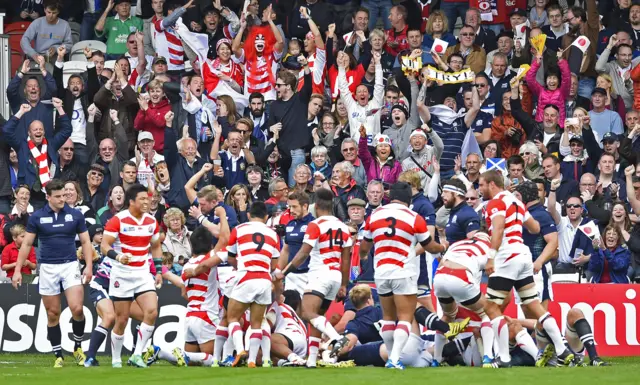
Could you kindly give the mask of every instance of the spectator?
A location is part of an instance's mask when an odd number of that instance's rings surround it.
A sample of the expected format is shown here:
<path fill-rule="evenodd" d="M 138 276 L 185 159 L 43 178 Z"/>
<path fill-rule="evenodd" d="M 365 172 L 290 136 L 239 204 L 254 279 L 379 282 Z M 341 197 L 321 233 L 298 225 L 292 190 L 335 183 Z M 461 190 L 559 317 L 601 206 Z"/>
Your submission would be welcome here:
<path fill-rule="evenodd" d="M 487 53 L 497 49 L 497 39 L 495 34 L 490 28 L 483 28 L 481 24 L 482 22 L 480 10 L 477 8 L 469 8 L 465 14 L 464 24 L 470 26 L 475 29 L 475 39 L 473 43 L 475 45 L 483 48 Z"/>
<path fill-rule="evenodd" d="M 239 32 L 240 26 L 240 21 L 237 15 L 227 7 L 222 7 L 220 2 L 213 2 L 213 6 L 207 7 L 203 12 L 203 22 L 205 30 L 204 33 L 208 35 L 209 48 L 207 57 L 213 60 L 217 58 L 218 44 L 222 39 L 231 39 Z M 223 17 L 229 23 L 227 24 L 222 22 Z"/>
<path fill-rule="evenodd" d="M 190 237 L 191 233 L 185 225 L 186 223 L 186 219 L 183 212 L 176 208 L 169 208 L 164 215 L 163 222 L 167 229 L 165 237 L 162 243 L 162 248 L 163 252 L 168 252 L 179 259 L 187 259 L 192 255 L 191 250 Z"/>
<path fill-rule="evenodd" d="M 366 132 L 364 126 L 361 126 L 360 138 L 358 155 L 365 167 L 367 174 L 367 178 L 369 182 L 375 179 L 380 180 L 387 185 L 385 190 L 389 190 L 389 186 L 397 182 L 397 178 L 402 171 L 401 163 L 395 158 L 389 137 L 383 134 L 379 134 L 374 137 L 375 149 L 375 159 L 370 152 L 366 139 Z"/>
<path fill-rule="evenodd" d="M 475 28 L 465 24 L 461 29 L 459 35 L 460 42 L 453 46 L 448 47 L 444 55 L 443 60 L 446 61 L 454 53 L 461 53 L 464 60 L 464 65 L 471 69 L 475 74 L 482 72 L 486 64 L 486 51 L 481 47 L 474 44 L 474 40 L 476 37 Z"/>
<path fill-rule="evenodd" d="M 513 192 L 517 186 L 525 182 L 526 180 L 524 176 L 524 169 L 525 167 L 524 160 L 521 156 L 517 155 L 512 155 L 507 160 L 507 164 L 508 178 L 510 182 L 509 191 Z"/>
<path fill-rule="evenodd" d="M 248 209 L 252 202 L 251 196 L 247 187 L 243 184 L 237 184 L 230 189 L 225 202 L 226 205 L 232 207 L 235 211 L 238 219 L 238 223 L 245 223 L 249 221 L 248 214 L 247 216 Z"/>
<path fill-rule="evenodd" d="M 576 180 L 570 179 L 565 179 L 560 172 L 560 160 L 554 155 L 548 155 L 543 158 L 542 165 L 545 177 L 547 180 L 547 192 L 550 192 L 550 185 L 555 181 L 560 181 L 557 187 L 556 197 L 556 201 L 562 205 L 567 202 L 570 197 L 578 194 L 578 184 Z"/>
<path fill-rule="evenodd" d="M 529 15 L 529 19 L 533 27 L 537 27 L 539 28 L 549 24 L 549 20 L 548 15 L 546 9 L 548 1 L 546 0 L 536 0 L 535 5 L 530 11 Z"/>
<path fill-rule="evenodd" d="M 97 212 L 97 223 L 103 225 L 104 225 L 115 215 L 122 210 L 125 205 L 125 189 L 121 186 L 117 185 L 112 187 L 107 195 L 108 201 L 105 206 L 100 208 Z"/>
<path fill-rule="evenodd" d="M 164 4 L 166 0 L 151 0 L 151 7 L 154 14 L 152 17 L 143 20 L 144 48 L 145 55 L 153 55 L 156 53 L 155 24 L 158 21 L 162 20 L 164 17 Z M 95 21 L 97 22 L 97 17 Z"/>
<path fill-rule="evenodd" d="M 137 169 L 137 181 L 148 188 L 150 184 L 155 184 L 154 182 L 153 169 L 159 162 L 164 161 L 164 156 L 156 152 L 154 148 L 155 146 L 155 140 L 153 134 L 148 131 L 140 131 L 138 135 L 136 151 L 136 157 L 129 159 L 135 162 Z M 164 135 L 164 129 L 162 133 Z"/>
<path fill-rule="evenodd" d="M 308 167 L 309 171 L 308 178 L 310 180 L 312 176 L 317 177 L 316 173 L 321 174 L 321 179 L 330 179 L 332 173 L 330 164 L 328 158 L 328 152 L 325 146 L 316 146 L 311 149 L 311 157 L 312 161 Z M 299 183 L 296 180 L 296 185 L 305 185 L 309 184 L 307 179 L 306 183 Z M 301 168 L 297 168 L 295 171 L 296 175 L 297 175 Z M 307 189 L 305 188 L 303 191 Z"/>
<path fill-rule="evenodd" d="M 572 72 L 578 73 L 579 77 L 579 86 L 578 93 L 584 97 L 589 97 L 594 87 L 596 74 L 595 70 L 596 58 L 596 51 L 600 26 L 600 20 L 595 0 L 585 0 L 585 8 L 575 5 L 567 10 L 565 17 L 569 25 L 569 30 L 563 37 L 562 43 L 561 47 L 568 48 L 563 54 L 563 57 L 569 61 Z M 589 47 L 584 54 L 577 48 L 570 48 L 572 43 L 580 36 L 586 36 L 590 41 Z M 572 67 L 571 63 L 576 63 Z"/>
<path fill-rule="evenodd" d="M 464 175 L 461 170 L 461 160 L 456 159 L 455 178 L 462 180 L 465 184 L 468 190 L 472 189 L 476 189 L 479 187 L 480 169 L 482 163 L 480 159 L 480 155 L 476 153 L 471 153 L 467 155 L 465 163 L 466 172 Z"/>
<path fill-rule="evenodd" d="M 549 23 L 542 26 L 540 26 L 543 33 L 547 35 L 547 38 L 545 44 L 547 49 L 552 52 L 557 52 L 562 46 L 562 38 L 568 31 L 568 25 L 563 22 L 563 12 L 560 6 L 556 4 L 550 4 L 546 10 L 547 16 Z"/>
<path fill-rule="evenodd" d="M 96 212 L 88 205 L 84 203 L 82 189 L 79 182 L 75 181 L 67 181 L 64 186 L 65 201 L 69 207 L 74 208 L 82 213 L 85 218 L 85 221 L 88 227 L 96 224 Z"/>
<path fill-rule="evenodd" d="M 27 185 L 19 185 L 15 191 L 15 203 L 9 217 L 11 218 L 11 222 L 5 224 L 5 230 L 9 230 L 13 224 L 18 224 L 27 225 L 29 217 L 33 213 L 34 209 L 30 203 L 31 193 Z M 5 239 L 9 239 L 8 235 Z"/>
<path fill-rule="evenodd" d="M 247 148 L 243 148 L 243 134 L 235 130 L 229 132 L 225 144 L 229 150 L 223 151 L 219 151 L 220 146 L 219 142 L 222 135 L 222 131 L 220 125 L 214 122 L 215 137 L 210 156 L 213 161 L 220 159 L 224 177 L 226 181 L 226 188 L 228 189 L 237 184 L 245 184 L 247 183 L 245 170 L 249 164 L 255 164 L 255 160 L 252 153 Z"/>
<path fill-rule="evenodd" d="M 424 123 L 421 127 L 412 131 L 409 137 L 409 142 L 412 149 L 408 156 L 402 162 L 402 167 L 403 171 L 413 170 L 420 176 L 421 182 L 421 189 L 426 191 L 433 175 L 434 171 L 431 161 L 434 157 L 438 160 L 442 155 L 444 145 L 438 134 Z M 431 139 L 433 146 L 427 144 L 427 136 Z"/>
<path fill-rule="evenodd" d="M 260 93 L 254 92 L 249 97 L 249 105 L 246 110 L 245 116 L 253 121 L 253 131 L 252 136 L 266 143 L 270 137 L 268 124 L 268 109 L 266 108 L 264 95 Z"/>
<path fill-rule="evenodd" d="M 1 269 L 6 272 L 7 278 L 12 278 L 14 274 L 16 263 L 18 259 L 19 252 L 26 233 L 25 226 L 21 224 L 15 224 L 10 229 L 10 233 L 13 241 L 7 245 L 2 251 L 1 260 Z M 27 258 L 24 262 L 21 271 L 24 279 L 25 274 L 30 275 L 36 270 L 37 263 L 36 259 L 35 248 L 32 246 L 29 250 Z M 23 282 L 29 283 L 33 280 L 32 277 Z"/>
<path fill-rule="evenodd" d="M 52 168 L 58 167 L 59 162 L 58 151 L 71 135 L 72 127 L 69 118 L 62 107 L 62 101 L 57 98 L 53 98 L 52 103 L 60 117 L 60 127 L 55 135 L 48 140 L 45 136 L 45 128 L 43 122 L 36 120 L 29 122 L 28 137 L 24 138 L 17 134 L 18 123 L 32 108 L 31 104 L 22 104 L 19 111 L 1 128 L 8 144 L 17 150 L 19 165 L 18 180 L 20 184 L 25 184 L 31 188 L 31 201 L 36 209 L 42 208 L 45 203 L 44 187 L 52 178 Z"/>
<path fill-rule="evenodd" d="M 410 156 L 409 148 L 411 148 L 410 141 L 410 136 L 412 131 L 420 126 L 420 117 L 417 108 L 418 84 L 414 78 L 410 76 L 411 90 L 411 99 L 413 102 L 410 110 L 404 101 L 400 101 L 391 108 L 391 118 L 392 122 L 390 126 L 382 128 L 382 133 L 390 138 L 393 150 L 396 155 L 399 162 L 402 162 Z"/>
<path fill-rule="evenodd" d="M 105 169 L 101 164 L 95 163 L 90 166 L 90 167 L 86 177 L 86 183 L 83 184 L 83 197 L 86 197 L 86 202 L 92 209 L 95 212 L 101 209 L 107 201 L 107 196 L 108 190 L 101 185 L 104 179 Z"/>
<path fill-rule="evenodd" d="M 44 10 L 43 6 L 42 1 L 38 0 L 22 0 L 19 6 L 19 18 L 26 21 L 35 20 L 44 14 Z M 11 16 L 11 11 L 10 13 L 6 16 Z"/>
<path fill-rule="evenodd" d="M 499 116 L 502 112 L 502 105 L 500 102 L 504 93 L 509 91 L 510 87 L 510 83 L 515 74 L 508 68 L 509 64 L 507 54 L 500 52 L 496 52 L 491 58 L 487 57 L 487 65 L 489 69 L 486 71 L 489 82 L 489 87 L 491 95 L 491 99 L 495 104 L 495 111 L 493 116 Z M 506 40 L 513 41 L 509 36 L 505 37 L 500 37 L 499 42 Z"/>
<path fill-rule="evenodd" d="M 611 76 L 607 74 L 603 73 L 598 76 L 596 80 L 596 88 L 602 88 L 606 91 L 607 95 L 605 102 L 605 107 L 610 110 L 618 113 L 620 117 L 623 122 L 625 121 L 626 111 L 626 106 L 624 101 L 622 97 L 618 95 L 613 87 L 613 81 Z"/>
<path fill-rule="evenodd" d="M 469 8 L 469 4 L 467 1 L 451 0 L 443 0 L 441 4 L 441 9 L 445 14 L 449 22 L 449 27 L 448 32 L 453 34 L 458 17 L 460 17 L 461 21 L 464 22 L 466 14 L 466 12 Z"/>
<path fill-rule="evenodd" d="M 563 178 L 569 179 L 578 180 L 583 173 L 595 173 L 595 168 L 593 160 L 587 157 L 584 150 L 584 140 L 582 136 L 578 135 L 574 135 L 569 141 L 571 152 L 570 154 L 564 157 L 561 166 L 561 171 Z"/>
<path fill-rule="evenodd" d="M 95 33 L 98 38 L 106 37 L 107 45 L 107 59 L 113 60 L 118 56 L 123 54 L 127 51 L 126 42 L 130 33 L 138 31 L 143 32 L 143 22 L 140 18 L 131 15 L 131 0 L 109 0 L 109 1 L 102 15 L 95 25 Z M 109 17 L 111 11 L 115 4 L 116 17 Z"/>
<path fill-rule="evenodd" d="M 569 66 L 567 61 L 563 59 L 558 61 L 558 65 L 561 77 L 555 72 L 545 70 L 545 87 L 543 87 L 536 81 L 536 75 L 541 64 L 542 60 L 542 53 L 537 51 L 536 57 L 532 63 L 531 68 L 526 75 L 526 82 L 534 97 L 538 98 L 538 105 L 544 107 L 550 105 L 554 105 L 558 107 L 559 111 L 559 125 L 564 128 L 564 121 L 566 117 L 565 105 L 563 101 L 569 96 L 570 92 L 571 80 Z M 544 108 L 538 108 L 535 119 L 538 123 L 544 121 Z"/>
<path fill-rule="evenodd" d="M 274 210 L 278 203 L 286 203 L 289 191 L 286 181 L 282 178 L 275 178 L 270 181 L 269 186 L 269 192 L 270 198 L 265 201 L 269 213 L 273 213 Z"/>
<path fill-rule="evenodd" d="M 474 188 L 470 188 L 465 195 L 465 199 L 466 203 L 476 211 L 477 214 L 481 219 L 483 207 L 482 199 L 479 197 L 478 190 Z"/>
<path fill-rule="evenodd" d="M 337 163 L 338 159 L 341 158 L 340 151 L 341 145 L 343 140 L 349 137 L 349 134 L 344 132 L 342 126 L 338 124 L 337 118 L 332 114 L 326 111 L 320 120 L 321 124 L 317 129 L 312 131 L 312 135 L 314 140 L 314 146 L 322 145 L 328 150 L 329 162 L 333 164 Z"/>
<path fill-rule="evenodd" d="M 344 161 L 333 166 L 332 183 L 331 189 L 337 199 L 334 199 L 334 215 L 343 221 L 348 220 L 347 202 L 352 199 L 358 198 L 366 201 L 366 195 L 364 189 L 359 185 L 358 185 L 353 177 L 355 170 L 353 164 L 348 161 Z"/>
<path fill-rule="evenodd" d="M 633 92 L 629 92 L 632 88 L 632 81 L 631 77 L 632 61 L 633 55 L 631 46 L 626 44 L 621 44 L 617 47 L 616 60 L 609 63 L 609 57 L 613 48 L 617 42 L 617 36 L 614 34 L 610 39 L 607 47 L 598 59 L 595 69 L 600 74 L 608 74 L 612 80 L 611 81 L 614 93 L 622 98 L 627 109 L 631 109 L 633 102 Z"/>
<path fill-rule="evenodd" d="M 128 157 L 127 143 L 126 136 L 123 125 L 119 120 L 119 112 L 113 108 L 109 112 L 109 118 L 104 117 L 103 122 L 110 119 L 115 130 L 115 141 L 109 138 L 103 139 L 100 143 L 98 149 L 99 153 L 95 158 L 94 163 L 100 164 L 104 169 L 104 178 L 101 187 L 105 191 L 119 183 L 119 174 L 122 168 L 122 164 L 127 161 Z M 95 114 L 95 112 L 89 111 L 91 120 L 91 114 Z M 88 126 L 92 127 L 92 123 Z"/>
<path fill-rule="evenodd" d="M 572 73 L 571 76 L 571 86 L 570 88 L 569 97 L 565 99 L 565 108 L 567 117 L 573 116 L 575 111 L 579 108 L 585 109 L 585 114 L 590 108 L 591 101 L 587 98 L 583 97 L 578 94 L 578 78 L 576 74 Z"/>
<path fill-rule="evenodd" d="M 511 108 L 512 92 L 508 91 L 502 94 L 502 114 L 494 118 L 491 123 L 491 134 L 490 138 L 500 143 L 502 150 L 502 157 L 508 158 L 519 153 L 519 149 L 527 139 L 524 129 L 512 114 Z"/>
<path fill-rule="evenodd" d="M 4 139 L 0 135 L 0 215 L 7 214 L 11 211 L 11 204 L 12 188 L 18 187 L 17 186 L 18 161 L 16 152 L 8 145 Z M 6 122 L 0 113 L 0 129 Z"/>
<path fill-rule="evenodd" d="M 263 174 L 264 172 L 260 166 L 256 165 L 251 165 L 246 169 L 247 179 L 248 183 L 247 183 L 250 193 L 251 200 L 258 201 L 266 201 L 269 197 L 268 189 L 267 185 L 263 180 Z"/>
<path fill-rule="evenodd" d="M 40 62 L 39 57 L 44 57 L 45 61 L 53 60 L 56 55 L 56 51 L 59 46 L 64 46 L 69 53 L 73 45 L 71 33 L 71 29 L 67 21 L 59 19 L 59 14 L 61 10 L 60 3 L 56 0 L 44 0 L 44 12 L 45 16 L 35 19 L 29 26 L 20 40 L 20 47 L 23 53 L 34 60 Z"/>
<path fill-rule="evenodd" d="M 152 135 L 154 143 L 153 151 L 158 152 L 162 152 L 164 148 L 164 130 L 165 122 L 164 117 L 171 109 L 169 102 L 164 93 L 163 88 L 163 83 L 157 79 L 151 81 L 148 85 L 147 89 L 149 94 L 149 100 L 146 100 L 143 96 L 139 96 L 137 100 L 140 108 L 135 118 L 133 128 L 138 131 L 148 131 Z"/>
<path fill-rule="evenodd" d="M 18 173 L 18 166 L 19 164 L 17 154 L 13 148 L 10 147 L 9 160 L 10 165 L 9 170 L 11 177 L 11 188 L 15 190 L 18 185 L 18 181 L 17 177 Z M 7 210 L 10 210 L 11 198 L 9 198 Z M 3 121 L 3 124 L 7 121 Z"/>
<path fill-rule="evenodd" d="M 602 237 L 594 241 L 594 250 L 588 264 L 588 270 L 592 273 L 591 282 L 596 283 L 630 283 L 627 275 L 627 271 L 630 265 L 630 251 L 626 248 L 622 246 L 623 238 L 620 229 L 614 226 L 607 226 Z"/>
<path fill-rule="evenodd" d="M 395 57 L 402 51 L 408 48 L 407 36 L 408 28 L 407 20 L 408 14 L 406 8 L 402 5 L 395 5 L 390 10 L 388 19 L 390 20 L 391 28 L 386 29 L 385 32 L 386 39 L 385 48 L 386 52 Z"/>
<path fill-rule="evenodd" d="M 360 187 L 366 186 L 367 182 L 367 177 L 364 165 L 358 157 L 358 144 L 353 138 L 347 138 L 343 140 L 341 147 L 341 152 L 344 159 L 352 164 L 354 171 L 353 178 Z"/>
<path fill-rule="evenodd" d="M 372 211 L 381 206 L 385 195 L 384 186 L 382 182 L 378 180 L 373 180 L 367 184 L 366 196 L 365 217 L 369 217 Z"/>
<path fill-rule="evenodd" d="M 328 3 L 320 1 L 307 0 L 297 3 L 302 7 L 306 8 L 308 15 L 313 16 L 320 31 L 326 32 L 330 23 L 334 22 L 336 16 Z M 303 42 L 305 37 L 310 31 L 310 28 L 300 9 L 300 7 L 294 6 L 288 19 L 288 32 L 290 37 L 294 37 Z"/>
<path fill-rule="evenodd" d="M 619 114 L 606 108 L 606 102 L 608 94 L 606 90 L 602 88 L 597 87 L 593 90 L 591 98 L 593 109 L 589 111 L 589 114 L 593 129 L 596 139 L 600 141 L 608 131 L 616 134 L 623 134 L 623 127 L 622 120 Z"/>
<path fill-rule="evenodd" d="M 456 38 L 449 30 L 449 20 L 442 10 L 436 10 L 431 12 L 427 21 L 422 47 L 425 52 L 430 52 L 436 38 L 446 41 L 450 45 L 454 45 L 458 42 Z M 426 63 L 429 64 L 434 62 L 433 58 L 429 57 Z"/>

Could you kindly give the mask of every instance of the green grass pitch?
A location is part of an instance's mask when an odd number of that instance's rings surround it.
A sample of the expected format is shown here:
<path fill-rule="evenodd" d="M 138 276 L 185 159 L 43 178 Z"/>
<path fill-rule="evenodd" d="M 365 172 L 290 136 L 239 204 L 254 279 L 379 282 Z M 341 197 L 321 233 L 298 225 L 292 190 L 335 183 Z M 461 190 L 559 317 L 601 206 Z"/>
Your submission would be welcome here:
<path fill-rule="evenodd" d="M 359 385 L 383 384 L 388 385 L 452 384 L 471 385 L 492 384 L 517 385 L 536 384 L 582 385 L 587 384 L 613 384 L 618 385 L 639 383 L 640 357 L 611 358 L 607 360 L 613 365 L 609 367 L 563 368 L 533 368 L 491 369 L 452 367 L 408 369 L 403 372 L 380 368 L 364 367 L 337 369 L 320 368 L 313 370 L 298 368 L 249 369 L 245 368 L 209 368 L 199 367 L 179 368 L 160 363 L 146 369 L 131 368 L 111 369 L 109 357 L 101 357 L 105 366 L 90 368 L 76 367 L 71 356 L 65 356 L 65 368 L 53 369 L 53 355 L 34 355 L 0 354 L 0 384 L 82 385 L 97 384 L 120 385 L 128 384 L 189 385 L 207 384 L 224 385 L 228 384 L 257 385 L 336 385 L 340 384 Z"/>

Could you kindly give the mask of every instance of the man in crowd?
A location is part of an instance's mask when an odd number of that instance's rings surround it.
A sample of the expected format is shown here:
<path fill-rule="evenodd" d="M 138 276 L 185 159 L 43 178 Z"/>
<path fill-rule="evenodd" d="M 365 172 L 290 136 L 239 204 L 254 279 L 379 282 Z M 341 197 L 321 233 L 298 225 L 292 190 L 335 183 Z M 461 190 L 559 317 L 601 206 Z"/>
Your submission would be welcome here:
<path fill-rule="evenodd" d="M 95 30 L 96 36 L 100 38 L 106 37 L 107 45 L 107 57 L 112 60 L 127 52 L 126 40 L 131 32 L 143 31 L 143 20 L 131 14 L 131 0 L 109 0 L 102 15 L 95 26 Z M 115 5 L 116 15 L 113 17 L 109 16 L 114 8 Z"/>
<path fill-rule="evenodd" d="M 61 46 L 65 47 L 67 51 L 71 51 L 72 43 L 71 29 L 67 21 L 59 19 L 59 15 L 61 8 L 60 4 L 58 0 L 44 0 L 45 12 L 45 16 L 38 18 L 31 23 L 20 40 L 20 47 L 23 53 L 37 62 L 39 57 L 44 57 L 47 62 L 55 58 L 57 48 Z M 31 48 L 33 43 L 35 48 Z"/>
<path fill-rule="evenodd" d="M 332 180 L 333 184 L 331 188 L 334 193 L 334 195 L 338 200 L 334 206 L 334 215 L 343 221 L 348 220 L 348 215 L 347 204 L 349 200 L 357 198 L 365 200 L 367 199 L 364 189 L 356 183 L 357 182 L 353 179 L 354 167 L 349 161 L 344 161 L 334 165 L 333 169 Z"/>

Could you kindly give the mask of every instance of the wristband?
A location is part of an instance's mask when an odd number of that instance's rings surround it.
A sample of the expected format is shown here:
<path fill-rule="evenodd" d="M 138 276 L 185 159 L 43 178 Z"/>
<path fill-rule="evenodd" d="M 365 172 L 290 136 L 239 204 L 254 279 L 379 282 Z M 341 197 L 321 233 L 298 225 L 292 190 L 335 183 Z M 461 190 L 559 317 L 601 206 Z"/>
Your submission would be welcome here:
<path fill-rule="evenodd" d="M 112 259 L 117 260 L 117 258 L 119 255 L 114 249 L 110 249 L 107 253 L 107 256 Z"/>
<path fill-rule="evenodd" d="M 497 253 L 497 251 L 493 249 L 489 249 L 488 253 L 487 254 L 488 259 L 489 259 L 493 260 L 495 257 Z"/>
<path fill-rule="evenodd" d="M 556 189 L 552 189 L 554 190 L 550 189 L 550 192 L 556 192 Z"/>
<path fill-rule="evenodd" d="M 199 224 L 203 224 L 201 223 L 203 222 L 205 218 L 204 214 L 201 214 L 197 219 Z"/>

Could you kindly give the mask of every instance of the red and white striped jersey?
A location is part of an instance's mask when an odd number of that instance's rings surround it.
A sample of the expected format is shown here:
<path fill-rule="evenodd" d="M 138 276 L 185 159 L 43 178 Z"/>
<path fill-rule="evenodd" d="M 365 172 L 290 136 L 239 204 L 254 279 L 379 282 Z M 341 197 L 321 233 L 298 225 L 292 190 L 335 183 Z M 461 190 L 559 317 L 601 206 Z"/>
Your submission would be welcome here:
<path fill-rule="evenodd" d="M 290 335 L 294 333 L 297 333 L 301 335 L 306 339 L 308 336 L 306 325 L 291 307 L 283 303 L 283 304 L 274 303 L 271 307 L 270 312 L 275 312 L 276 318 L 273 332 L 285 335 Z"/>
<path fill-rule="evenodd" d="M 303 242 L 307 244 L 313 248 L 310 253 L 310 258 L 309 267 L 310 271 L 329 270 L 340 271 L 340 265 L 342 250 L 352 246 L 352 241 L 348 227 L 336 217 L 332 216 L 323 216 L 316 219 L 309 224 L 305 233 Z"/>
<path fill-rule="evenodd" d="M 428 243 L 431 238 L 424 218 L 404 205 L 396 203 L 391 203 L 375 209 L 365 223 L 363 234 L 364 240 L 373 241 L 375 249 L 374 253 L 375 279 L 396 279 L 416 276 L 419 271 L 419 261 L 415 254 L 415 246 L 417 242 Z"/>
<path fill-rule="evenodd" d="M 312 76 L 313 81 L 312 88 L 312 93 L 316 93 L 324 95 L 325 91 L 326 55 L 326 50 L 324 49 L 317 48 L 315 53 L 309 55 L 308 59 L 308 63 Z M 298 75 L 299 80 L 298 83 L 298 90 L 300 91 L 304 84 L 304 71 L 300 71 Z"/>
<path fill-rule="evenodd" d="M 169 71 L 178 70 L 184 70 L 185 67 L 184 62 L 184 48 L 181 40 L 173 27 L 165 29 L 162 25 L 162 20 L 157 19 L 153 22 L 154 26 L 154 34 L 156 45 L 157 55 L 166 58 Z"/>
<path fill-rule="evenodd" d="M 476 233 L 472 239 L 464 239 L 454 243 L 450 246 L 445 254 L 442 258 L 442 262 L 446 261 L 450 261 L 465 267 L 475 276 L 479 272 L 481 273 L 485 266 L 488 258 L 488 253 L 491 248 L 490 238 L 484 233 Z"/>
<path fill-rule="evenodd" d="M 185 283 L 185 289 L 188 297 L 187 312 L 186 316 L 199 318 L 212 325 L 216 326 L 219 319 L 220 312 L 219 305 L 219 296 L 217 274 L 215 267 L 208 271 L 197 276 L 187 279 L 183 274 L 182 278 Z M 212 252 L 192 258 L 184 265 L 183 271 L 189 269 L 195 269 L 199 264 L 208 259 L 213 257 L 213 250 Z"/>
<path fill-rule="evenodd" d="M 227 248 L 230 257 L 236 256 L 237 260 L 237 271 L 257 273 L 251 278 L 262 278 L 271 279 L 271 260 L 279 258 L 280 254 L 280 241 L 278 236 L 275 231 L 264 223 L 252 221 L 236 226 L 231 232 Z"/>
<path fill-rule="evenodd" d="M 128 209 L 118 213 L 107 222 L 104 229 L 104 234 L 115 238 L 115 242 L 112 246 L 117 253 L 130 253 L 132 257 L 127 265 L 123 265 L 116 261 L 112 262 L 114 266 L 120 266 L 132 268 L 148 269 L 147 263 L 150 257 L 150 243 L 159 239 L 159 225 L 154 217 L 146 213 L 143 214 L 141 219 L 139 220 L 132 216 Z"/>
<path fill-rule="evenodd" d="M 522 235 L 523 229 L 523 222 L 528 219 L 530 215 L 524 204 L 519 200 L 509 191 L 502 191 L 490 200 L 486 207 L 485 215 L 486 223 L 489 229 L 490 236 L 493 230 L 493 221 L 495 217 L 500 216 L 505 217 L 504 234 L 500 248 L 511 248 L 519 246 L 524 246 Z"/>
<path fill-rule="evenodd" d="M 249 95 L 254 92 L 262 93 L 267 101 L 276 100 L 275 83 L 275 79 L 277 75 L 278 65 L 279 61 L 283 55 L 274 50 L 272 57 L 259 57 L 256 63 L 246 61 L 244 50 L 242 50 L 242 54 L 240 58 L 232 57 L 237 63 L 245 64 L 245 71 L 244 94 Z M 257 68 L 252 68 L 255 64 Z"/>

